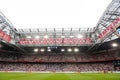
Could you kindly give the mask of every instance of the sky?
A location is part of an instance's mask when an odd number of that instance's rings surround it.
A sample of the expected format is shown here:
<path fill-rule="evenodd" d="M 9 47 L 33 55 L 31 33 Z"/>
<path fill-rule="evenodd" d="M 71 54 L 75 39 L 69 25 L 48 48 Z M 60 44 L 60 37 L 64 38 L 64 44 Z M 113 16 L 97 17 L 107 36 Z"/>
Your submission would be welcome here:
<path fill-rule="evenodd" d="M 95 27 L 99 19 L 100 18 L 107 7 L 112 0 L 0 0 L 0 10 L 11 22 L 14 26 L 14 27 L 18 29 L 33 28 L 91 28 Z"/>

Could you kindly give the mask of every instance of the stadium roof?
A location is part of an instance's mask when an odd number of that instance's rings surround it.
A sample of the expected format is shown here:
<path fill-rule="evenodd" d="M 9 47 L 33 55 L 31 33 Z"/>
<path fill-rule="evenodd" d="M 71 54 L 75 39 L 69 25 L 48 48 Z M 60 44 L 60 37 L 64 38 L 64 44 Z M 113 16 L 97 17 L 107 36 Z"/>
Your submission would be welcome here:
<path fill-rule="evenodd" d="M 6 16 L 14 25 L 14 27 L 18 29 L 19 28 L 54 28 L 81 28 L 85 27 L 87 28 L 91 28 L 96 26 L 96 24 L 103 13 L 108 5 L 112 0 L 58 0 L 60 1 L 52 0 L 18 0 L 20 1 L 14 0 L 2 0 L 4 1 L 0 2 L 0 6 L 1 10 Z"/>
<path fill-rule="evenodd" d="M 60 4 L 64 5 L 62 4 L 64 3 L 55 4 L 59 2 L 55 2 L 53 5 L 51 3 L 43 2 L 47 7 L 40 6 L 43 7 L 39 9 L 39 5 L 35 2 L 34 1 L 32 7 L 28 7 L 31 6 L 31 0 L 27 5 L 25 1 L 23 4 L 23 6 L 19 5 L 20 4 L 21 4 L 21 1 L 17 3 L 20 3 L 16 6 L 17 2 L 15 2 L 16 7 L 13 8 L 13 10 L 16 9 L 18 10 L 14 10 L 19 12 L 14 12 L 11 8 L 10 10 L 12 11 L 4 14 L 9 14 L 5 17 L 1 12 L 0 17 L 0 25 L 1 23 L 0 31 L 1 35 L 1 40 L 10 46 L 16 47 L 21 49 L 23 51 L 23 46 L 33 46 L 31 47 L 40 46 L 42 47 L 47 46 L 77 46 L 81 47 L 83 46 L 88 48 L 87 51 L 94 50 L 94 48 L 97 49 L 100 45 L 101 47 L 102 43 L 113 40 L 119 37 L 119 34 L 117 30 L 118 29 L 120 28 L 119 26 L 120 20 L 120 0 L 113 0 L 101 13 L 102 15 L 98 17 L 97 15 L 96 15 L 92 16 L 91 12 L 96 11 L 93 13 L 99 14 L 101 10 L 97 7 L 99 6 L 98 4 L 96 8 L 94 4 L 91 4 L 88 2 L 77 12 L 77 7 L 81 7 L 83 5 L 79 6 L 74 5 L 73 6 L 74 2 L 77 4 L 77 2 L 76 1 L 70 2 L 72 1 L 65 2 L 67 1 L 63 2 L 66 4 L 64 8 L 67 10 L 62 9 L 63 6 L 59 5 Z M 12 13 L 16 14 L 17 13 L 17 17 L 13 16 L 12 17 L 12 18 L 9 17 L 10 13 Z M 93 21 L 97 24 L 94 27 L 90 25 L 91 21 Z M 8 6 L 5 6 L 3 13 L 8 11 L 7 10 Z M 87 25 L 89 25 L 89 27 L 87 28 L 83 26 L 82 25 L 82 24 Z M 94 17 L 95 16 L 96 20 L 98 18 L 99 20 L 94 21 Z M 73 19 L 70 17 L 77 17 L 77 19 Z M 71 13 L 70 12 L 70 11 L 74 11 L 75 12 Z M 43 18 L 41 17 L 47 17 L 47 19 Z M 95 7 L 89 7 L 90 5 Z M 20 9 L 18 6 L 19 6 L 23 9 Z M 10 23 L 12 22 L 14 25 L 14 26 Z M 19 23 L 19 24 L 17 27 L 16 24 Z M 69 3 L 69 2 L 71 3 L 71 7 Z M 25 3 L 27 7 L 24 6 Z M 34 4 L 34 3 L 36 3 L 35 7 Z M 52 10 L 51 9 L 51 5 L 52 5 Z M 24 28 L 28 28 L 29 29 L 24 29 Z M 76 13 L 76 14 L 77 15 L 73 14 L 74 13 Z M 79 26 L 75 26 L 78 25 L 79 22 Z M 22 27 L 18 27 L 22 25 Z M 3 2 L 2 6 L 4 4 Z M 31 11 L 29 10 L 30 8 L 31 10 Z M 83 8 L 84 10 L 84 11 L 82 10 Z M 19 19 L 19 20 L 16 19 L 20 18 Z M 24 26 L 24 25 L 28 25 L 26 26 Z M 86 4 L 89 3 L 88 5 Z M 58 7 L 61 6 L 60 8 Z M 70 8 L 71 10 L 68 9 Z M 22 12 L 24 11 L 25 13 Z M 82 14 L 84 13 L 85 15 Z M 36 6 L 37 4 L 37 8 Z M 67 5 L 67 9 L 66 7 Z M 24 10 L 25 8 L 25 12 Z M 55 13 L 54 11 L 55 9 Z M 14 23 L 15 21 L 15 25 Z M 40 27 L 39 25 L 40 23 Z"/>

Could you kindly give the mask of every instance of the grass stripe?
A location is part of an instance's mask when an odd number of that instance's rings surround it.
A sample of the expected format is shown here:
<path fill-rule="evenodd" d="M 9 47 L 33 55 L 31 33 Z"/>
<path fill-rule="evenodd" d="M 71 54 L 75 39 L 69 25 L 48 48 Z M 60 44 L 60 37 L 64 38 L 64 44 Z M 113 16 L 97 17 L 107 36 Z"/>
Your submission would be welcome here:
<path fill-rule="evenodd" d="M 108 74 L 96 73 L 91 74 L 93 73 L 17 73 L 13 72 L 15 73 L 11 72 L 13 73 L 9 72 L 0 72 L 0 80 L 120 80 L 120 74 L 114 74 L 116 73 L 112 74 Z"/>

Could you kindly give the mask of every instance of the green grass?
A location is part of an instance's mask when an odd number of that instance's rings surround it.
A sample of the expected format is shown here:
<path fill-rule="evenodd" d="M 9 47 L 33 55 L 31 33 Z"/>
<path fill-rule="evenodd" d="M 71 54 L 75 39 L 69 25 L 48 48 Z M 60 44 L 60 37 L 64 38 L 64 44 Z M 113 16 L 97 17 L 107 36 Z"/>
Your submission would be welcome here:
<path fill-rule="evenodd" d="M 112 74 L 108 73 L 110 74 L 95 73 L 22 73 L 8 72 L 0 72 L 0 80 L 120 80 L 120 74 L 114 73 L 115 74 L 110 73 Z"/>

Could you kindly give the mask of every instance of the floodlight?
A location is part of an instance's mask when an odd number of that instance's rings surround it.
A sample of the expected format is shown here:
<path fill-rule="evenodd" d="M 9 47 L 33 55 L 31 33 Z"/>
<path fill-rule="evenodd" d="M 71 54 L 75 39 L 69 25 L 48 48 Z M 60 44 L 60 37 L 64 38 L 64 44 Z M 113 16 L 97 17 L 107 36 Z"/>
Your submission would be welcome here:
<path fill-rule="evenodd" d="M 51 49 L 46 50 L 49 52 L 51 52 Z"/>
<path fill-rule="evenodd" d="M 75 47 L 74 52 L 78 52 L 79 50 L 80 49 L 76 48 Z"/>
<path fill-rule="evenodd" d="M 49 49 L 50 49 L 50 47 L 46 47 Z"/>
<path fill-rule="evenodd" d="M 67 51 L 69 52 L 72 52 L 72 49 L 70 48 L 69 47 Z"/>
<path fill-rule="evenodd" d="M 61 52 L 64 52 L 65 50 L 66 49 L 61 49 Z"/>
<path fill-rule="evenodd" d="M 72 36 L 71 34 L 70 38 L 74 38 L 73 34 Z"/>
<path fill-rule="evenodd" d="M 34 48 L 34 52 L 38 52 L 38 51 L 37 47 L 35 50 Z"/>
<path fill-rule="evenodd" d="M 62 34 L 61 38 L 65 38 L 64 34 L 63 36 Z"/>
<path fill-rule="evenodd" d="M 39 36 L 35 36 L 36 40 L 37 39 L 41 38 Z"/>
<path fill-rule="evenodd" d="M 31 36 L 27 36 L 27 38 L 31 38 Z"/>
<path fill-rule="evenodd" d="M 48 38 L 48 35 L 45 35 L 44 38 Z"/>
<path fill-rule="evenodd" d="M 40 49 L 41 52 L 44 52 L 46 50 L 44 49 Z"/>
<path fill-rule="evenodd" d="M 112 45 L 113 47 L 117 47 L 119 45 L 117 43 L 113 43 Z"/>
<path fill-rule="evenodd" d="M 82 38 L 84 36 L 80 34 L 76 37 L 78 38 Z"/>

